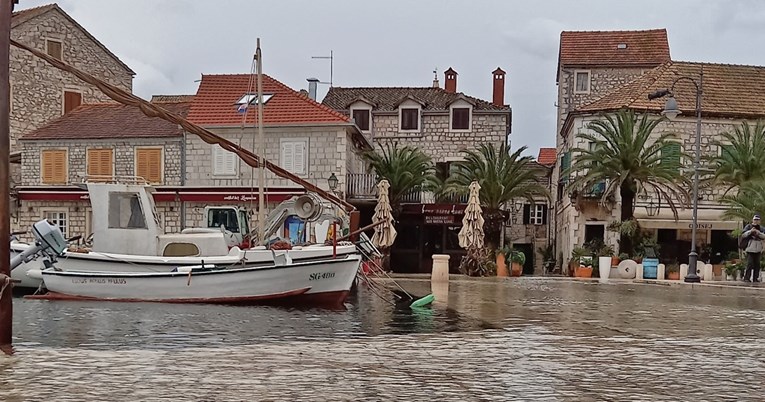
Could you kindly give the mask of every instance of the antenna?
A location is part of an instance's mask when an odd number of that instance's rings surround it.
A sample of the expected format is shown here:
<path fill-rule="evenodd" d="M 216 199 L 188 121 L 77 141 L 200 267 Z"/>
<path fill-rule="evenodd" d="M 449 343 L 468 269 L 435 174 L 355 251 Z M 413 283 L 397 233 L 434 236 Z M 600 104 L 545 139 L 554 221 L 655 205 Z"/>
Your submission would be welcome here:
<path fill-rule="evenodd" d="M 310 58 L 315 59 L 329 59 L 330 61 L 330 81 L 328 82 L 320 82 L 318 83 L 325 84 L 329 84 L 331 88 L 333 85 L 333 52 L 334 51 L 330 50 L 330 56 L 313 56 Z"/>

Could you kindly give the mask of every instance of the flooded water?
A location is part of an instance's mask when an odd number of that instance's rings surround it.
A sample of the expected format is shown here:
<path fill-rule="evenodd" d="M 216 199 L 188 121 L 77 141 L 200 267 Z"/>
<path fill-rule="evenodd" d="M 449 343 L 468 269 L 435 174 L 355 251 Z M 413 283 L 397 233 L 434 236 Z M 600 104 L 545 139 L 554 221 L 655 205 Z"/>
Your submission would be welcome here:
<path fill-rule="evenodd" d="M 299 310 L 283 308 L 14 300 L 15 356 L 0 358 L 0 401 L 87 401 L 188 400 L 192 401 L 271 400 L 649 400 L 763 400 L 762 381 L 765 371 L 765 290 L 630 284 L 601 284 L 537 278 L 515 278 L 509 281 L 460 281 L 449 284 L 448 299 L 426 309 L 395 308 L 362 287 L 349 301 L 347 311 Z M 408 290 L 421 294 L 429 293 L 429 281 L 402 281 Z"/>

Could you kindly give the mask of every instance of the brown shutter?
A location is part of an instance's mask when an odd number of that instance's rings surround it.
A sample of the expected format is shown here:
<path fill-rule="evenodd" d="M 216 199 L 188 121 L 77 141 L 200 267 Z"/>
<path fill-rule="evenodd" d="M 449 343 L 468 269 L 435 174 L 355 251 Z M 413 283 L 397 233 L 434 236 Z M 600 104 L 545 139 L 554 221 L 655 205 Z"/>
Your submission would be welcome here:
<path fill-rule="evenodd" d="M 62 43 L 57 41 L 49 40 L 45 42 L 47 48 L 46 50 L 47 54 L 59 60 L 62 60 Z"/>
<path fill-rule="evenodd" d="M 68 113 L 72 110 L 81 105 L 82 101 L 82 95 L 76 92 L 64 91 L 64 114 Z"/>
<path fill-rule="evenodd" d="M 42 164 L 41 175 L 43 185 L 44 184 L 66 184 L 68 176 L 67 167 L 67 150 L 46 150 L 41 153 Z"/>
<path fill-rule="evenodd" d="M 153 148 L 151 149 L 138 149 L 136 152 L 136 176 L 142 177 L 148 182 L 154 184 L 161 183 L 162 175 L 162 148 Z"/>
<path fill-rule="evenodd" d="M 90 177 L 89 180 L 94 181 L 107 181 L 111 178 L 113 170 L 113 149 L 89 149 L 87 152 L 87 173 Z"/>

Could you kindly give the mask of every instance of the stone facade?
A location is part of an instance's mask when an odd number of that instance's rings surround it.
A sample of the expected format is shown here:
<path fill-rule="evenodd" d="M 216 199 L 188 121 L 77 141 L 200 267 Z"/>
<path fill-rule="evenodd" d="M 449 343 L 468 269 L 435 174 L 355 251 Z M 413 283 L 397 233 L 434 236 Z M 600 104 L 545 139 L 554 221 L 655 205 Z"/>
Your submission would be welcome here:
<path fill-rule="evenodd" d="M 44 125 L 63 114 L 64 90 L 82 93 L 82 103 L 94 103 L 108 101 L 108 97 L 92 86 L 83 82 L 71 74 L 61 71 L 23 50 L 11 46 L 10 55 L 10 79 L 12 96 L 10 119 L 11 147 L 13 151 L 18 150 L 17 139 L 22 135 Z M 132 93 L 132 80 L 135 73 L 118 60 L 60 9 L 55 5 L 47 12 L 13 26 L 11 34 L 12 39 L 41 51 L 46 51 L 46 39 L 61 42 L 63 61 L 89 73 L 96 77 Z"/>

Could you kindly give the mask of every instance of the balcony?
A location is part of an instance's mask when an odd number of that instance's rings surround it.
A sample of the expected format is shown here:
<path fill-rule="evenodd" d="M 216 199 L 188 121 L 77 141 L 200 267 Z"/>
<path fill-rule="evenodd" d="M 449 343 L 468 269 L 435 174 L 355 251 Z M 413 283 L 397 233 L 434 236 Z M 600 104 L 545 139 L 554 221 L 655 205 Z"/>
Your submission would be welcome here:
<path fill-rule="evenodd" d="M 377 182 L 375 174 L 367 174 L 347 173 L 347 188 L 346 193 L 348 199 L 358 201 L 372 201 L 377 199 Z M 437 200 L 432 192 L 424 192 L 419 189 L 415 189 L 402 197 L 401 203 L 406 204 L 417 203 L 467 204 L 469 194 L 457 195 L 459 194 L 450 194 Z"/>

